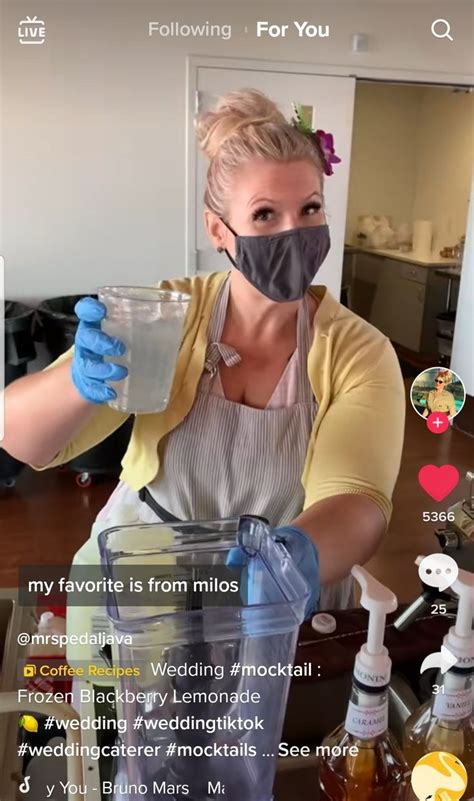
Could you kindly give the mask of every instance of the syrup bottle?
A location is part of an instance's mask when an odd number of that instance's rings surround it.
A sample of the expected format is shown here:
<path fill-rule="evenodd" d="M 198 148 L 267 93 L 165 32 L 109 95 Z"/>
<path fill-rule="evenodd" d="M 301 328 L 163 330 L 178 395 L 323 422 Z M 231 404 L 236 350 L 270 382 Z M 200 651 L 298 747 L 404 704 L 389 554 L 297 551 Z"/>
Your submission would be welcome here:
<path fill-rule="evenodd" d="M 396 741 L 388 729 L 388 689 L 391 673 L 391 660 L 383 644 L 386 615 L 397 608 L 397 600 L 394 594 L 376 580 L 361 567 L 356 565 L 351 572 L 362 588 L 361 605 L 369 611 L 369 620 L 367 642 L 363 645 L 356 658 L 353 675 L 353 686 L 345 721 L 324 740 L 323 745 L 335 750 L 340 756 L 332 755 L 323 757 L 320 766 L 320 801 L 404 801 L 408 798 L 409 772 L 405 759 Z"/>
<path fill-rule="evenodd" d="M 448 661 L 441 669 L 433 687 L 433 698 L 424 704 L 409 717 L 405 725 L 403 745 L 405 756 L 411 769 L 424 754 L 436 751 L 445 751 L 458 757 L 467 770 L 469 783 L 465 793 L 466 800 L 474 797 L 474 725 L 473 702 L 474 667 L 474 632 L 472 628 L 472 622 L 474 614 L 474 574 L 460 569 L 458 577 L 451 588 L 459 597 L 459 601 L 456 622 L 444 638 L 443 645 L 458 661 L 447 670 Z M 445 651 L 445 657 L 451 658 Z"/>

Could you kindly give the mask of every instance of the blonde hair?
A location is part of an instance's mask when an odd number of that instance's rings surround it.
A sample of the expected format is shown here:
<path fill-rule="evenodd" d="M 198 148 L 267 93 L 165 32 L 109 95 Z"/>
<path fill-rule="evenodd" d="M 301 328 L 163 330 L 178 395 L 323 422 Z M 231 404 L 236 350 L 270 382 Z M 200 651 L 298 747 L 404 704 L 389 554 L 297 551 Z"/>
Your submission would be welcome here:
<path fill-rule="evenodd" d="M 443 381 L 445 385 L 447 385 L 451 383 L 453 378 L 452 373 L 448 370 L 442 370 L 437 372 L 436 378 Z"/>
<path fill-rule="evenodd" d="M 227 201 L 232 185 L 232 176 L 239 166 L 252 159 L 258 159 L 285 162 L 297 160 L 307 160 L 317 168 L 323 184 L 322 155 L 315 141 L 297 129 L 288 121 L 275 103 L 258 90 L 248 88 L 231 92 L 220 98 L 215 110 L 199 114 L 194 123 L 199 145 L 210 161 L 204 198 L 204 202 L 207 208 L 220 216 L 225 216 L 227 211 Z"/>

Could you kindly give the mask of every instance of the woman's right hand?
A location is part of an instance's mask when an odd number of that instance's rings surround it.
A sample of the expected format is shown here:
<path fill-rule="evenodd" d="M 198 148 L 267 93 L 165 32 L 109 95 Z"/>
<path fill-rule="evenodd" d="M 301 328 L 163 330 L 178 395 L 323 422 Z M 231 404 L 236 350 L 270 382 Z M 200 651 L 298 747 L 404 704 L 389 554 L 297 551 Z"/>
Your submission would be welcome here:
<path fill-rule="evenodd" d="M 122 356 L 127 348 L 122 341 L 101 331 L 100 324 L 106 315 L 106 308 L 104 304 L 90 296 L 80 300 L 75 306 L 75 312 L 80 321 L 75 337 L 73 358 L 71 370 L 72 380 L 74 385 L 81 396 L 90 403 L 99 404 L 107 403 L 116 397 L 116 391 L 105 382 L 108 380 L 116 381 L 124 379 L 129 373 L 125 366 L 104 361 L 104 356 Z"/>

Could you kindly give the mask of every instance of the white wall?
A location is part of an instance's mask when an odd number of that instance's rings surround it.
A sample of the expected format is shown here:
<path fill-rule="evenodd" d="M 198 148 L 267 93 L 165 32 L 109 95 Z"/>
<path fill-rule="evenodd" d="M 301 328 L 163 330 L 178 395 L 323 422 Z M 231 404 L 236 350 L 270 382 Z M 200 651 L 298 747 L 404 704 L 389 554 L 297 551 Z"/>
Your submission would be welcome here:
<path fill-rule="evenodd" d="M 346 225 L 346 242 L 352 242 L 357 228 L 357 217 L 363 214 L 381 214 L 390 216 L 394 225 L 404 222 L 411 222 L 414 201 L 417 151 L 413 141 L 417 130 L 422 87 L 359 83 L 356 87 L 351 168 L 349 186 L 348 213 Z"/>
<path fill-rule="evenodd" d="M 471 202 L 468 217 L 468 223 L 465 249 L 457 309 L 451 364 L 453 370 L 463 378 L 467 394 L 474 397 L 474 258 L 474 201 L 474 181 L 471 176 Z"/>
<path fill-rule="evenodd" d="M 410 222 L 416 219 L 428 219 L 433 222 L 434 232 L 433 248 L 436 253 L 444 245 L 454 245 L 466 231 L 466 226 L 474 148 L 474 95 L 440 87 L 399 86 L 361 83 L 356 86 L 352 157 L 349 190 L 348 217 L 346 228 L 346 241 L 352 241 L 357 225 L 357 216 L 363 214 L 385 214 L 391 216 L 393 223 Z"/>
<path fill-rule="evenodd" d="M 434 251 L 445 245 L 454 244 L 465 234 L 471 186 L 471 178 L 474 153 L 474 94 L 454 93 L 450 90 L 433 88 L 427 88 L 422 92 L 416 146 L 416 180 L 413 209 L 413 219 L 428 219 L 434 222 Z"/>
<path fill-rule="evenodd" d="M 3 236 L 0 248 L 6 259 L 6 290 L 9 297 L 29 299 L 92 289 L 105 282 L 151 282 L 184 272 L 184 228 L 186 71 L 184 62 L 188 54 L 281 60 L 328 65 L 346 65 L 349 74 L 363 67 L 431 71 L 435 81 L 447 73 L 471 73 L 471 4 L 450 0 L 449 11 L 455 42 L 434 39 L 429 31 L 433 18 L 447 15 L 447 3 L 388 1 L 304 3 L 214 2 L 194 4 L 146 2 L 35 2 L 34 11 L 44 17 L 47 27 L 47 42 L 41 46 L 21 46 L 16 39 L 19 19 L 33 11 L 30 0 L 4 4 L 2 93 L 3 107 Z M 206 20 L 234 25 L 232 40 L 147 38 L 148 20 L 194 22 Z M 294 33 L 286 39 L 256 39 L 253 33 L 256 19 L 285 22 L 297 19 L 330 24 L 330 39 L 298 39 Z M 350 49 L 351 34 L 360 31 L 370 34 L 370 52 L 353 56 Z"/>

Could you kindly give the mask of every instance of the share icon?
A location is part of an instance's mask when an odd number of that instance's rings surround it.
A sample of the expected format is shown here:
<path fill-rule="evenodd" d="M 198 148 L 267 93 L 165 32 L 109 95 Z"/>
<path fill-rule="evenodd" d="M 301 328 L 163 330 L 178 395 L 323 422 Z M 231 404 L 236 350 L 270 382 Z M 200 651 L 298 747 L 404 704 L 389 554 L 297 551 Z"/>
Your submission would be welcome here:
<path fill-rule="evenodd" d="M 440 669 L 443 675 L 454 666 L 458 662 L 458 658 L 452 654 L 446 646 L 442 645 L 441 647 L 441 651 L 429 655 L 423 662 L 420 669 L 420 674 L 431 668 L 435 668 Z"/>

